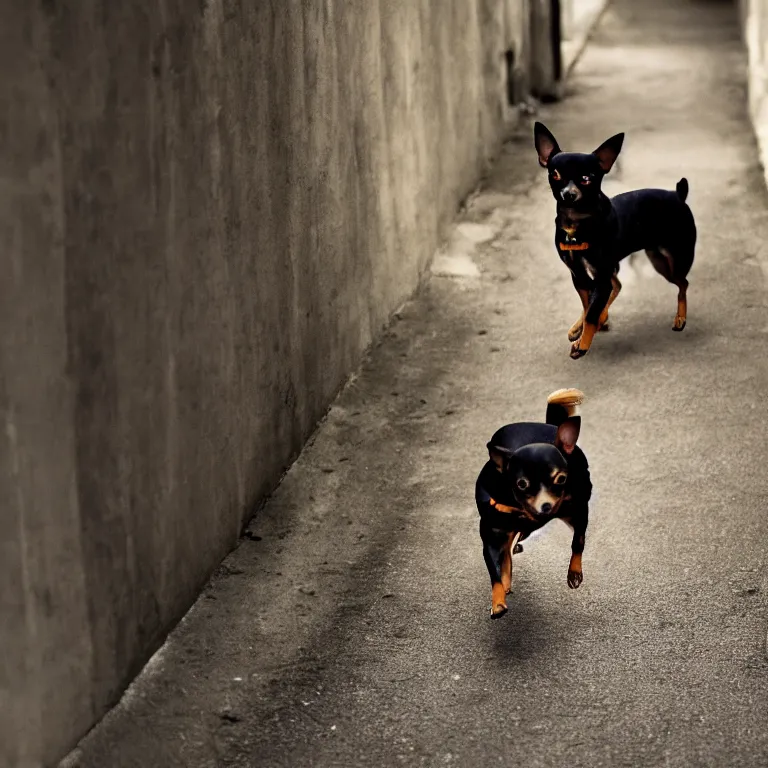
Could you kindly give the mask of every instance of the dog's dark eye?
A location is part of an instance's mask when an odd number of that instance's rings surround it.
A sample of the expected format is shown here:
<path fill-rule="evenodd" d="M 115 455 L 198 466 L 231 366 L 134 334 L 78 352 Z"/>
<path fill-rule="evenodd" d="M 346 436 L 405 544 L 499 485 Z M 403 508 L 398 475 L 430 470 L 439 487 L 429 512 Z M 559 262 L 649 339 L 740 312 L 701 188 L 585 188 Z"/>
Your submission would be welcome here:
<path fill-rule="evenodd" d="M 561 180 L 561 176 L 559 172 L 555 169 L 554 171 L 553 169 L 552 176 L 553 180 L 557 181 Z"/>
<path fill-rule="evenodd" d="M 554 484 L 560 486 L 566 483 L 567 479 L 567 475 L 561 472 L 556 475 L 553 480 Z"/>
<path fill-rule="evenodd" d="M 524 491 L 529 488 L 530 484 L 528 480 L 524 477 L 522 477 L 517 480 L 517 486 L 519 490 Z"/>
<path fill-rule="evenodd" d="M 591 176 L 585 174 L 582 178 L 582 183 L 583 185 L 587 185 L 591 183 Z"/>

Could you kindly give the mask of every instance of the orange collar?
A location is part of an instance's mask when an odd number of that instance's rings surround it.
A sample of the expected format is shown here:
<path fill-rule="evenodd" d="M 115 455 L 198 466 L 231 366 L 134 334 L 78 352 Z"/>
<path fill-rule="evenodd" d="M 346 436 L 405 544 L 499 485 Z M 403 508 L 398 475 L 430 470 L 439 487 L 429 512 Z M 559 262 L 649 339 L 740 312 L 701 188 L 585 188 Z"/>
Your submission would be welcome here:
<path fill-rule="evenodd" d="M 571 251 L 574 250 L 585 250 L 589 248 L 589 244 L 585 242 L 580 244 L 570 243 L 560 243 L 559 246 L 561 250 Z"/>
<path fill-rule="evenodd" d="M 490 505 L 499 512 L 504 513 L 510 513 L 515 512 L 521 514 L 530 521 L 535 521 L 536 517 L 532 515 L 529 511 L 523 508 L 518 508 L 507 505 L 500 504 L 491 497 L 489 500 Z"/>
<path fill-rule="evenodd" d="M 497 502 L 492 498 L 490 498 L 490 505 L 498 511 L 505 513 L 517 512 L 521 512 L 524 510 L 510 506 L 501 504 Z"/>

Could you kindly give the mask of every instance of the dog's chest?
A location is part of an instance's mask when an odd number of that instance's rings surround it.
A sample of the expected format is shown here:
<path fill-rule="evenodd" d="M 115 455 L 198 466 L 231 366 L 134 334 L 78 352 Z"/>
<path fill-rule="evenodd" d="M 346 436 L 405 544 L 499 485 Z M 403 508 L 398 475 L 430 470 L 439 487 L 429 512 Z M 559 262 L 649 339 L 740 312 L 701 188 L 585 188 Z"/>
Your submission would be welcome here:
<path fill-rule="evenodd" d="M 575 261 L 580 267 L 583 263 L 588 271 L 594 271 L 595 267 L 589 257 L 589 251 L 594 247 L 596 231 L 593 215 L 562 208 L 558 213 L 556 220 L 556 226 L 557 232 L 556 239 L 561 255 L 568 257 L 563 259 L 571 266 Z"/>
<path fill-rule="evenodd" d="M 594 266 L 590 262 L 587 256 L 582 254 L 581 259 L 584 269 L 590 279 L 595 280 L 596 278 L 596 270 Z"/>
<path fill-rule="evenodd" d="M 557 240 L 561 258 L 572 272 L 583 272 L 593 281 L 601 271 L 601 246 L 603 242 L 602 234 L 599 230 L 599 222 L 593 215 L 567 210 L 560 210 L 556 222 L 558 233 Z"/>
<path fill-rule="evenodd" d="M 576 273 L 584 271 L 591 280 L 595 280 L 596 276 L 599 271 L 599 266 L 594 263 L 597 254 L 590 252 L 595 250 L 593 246 L 579 250 L 571 250 L 563 249 L 561 245 L 561 259 L 572 272 Z"/>

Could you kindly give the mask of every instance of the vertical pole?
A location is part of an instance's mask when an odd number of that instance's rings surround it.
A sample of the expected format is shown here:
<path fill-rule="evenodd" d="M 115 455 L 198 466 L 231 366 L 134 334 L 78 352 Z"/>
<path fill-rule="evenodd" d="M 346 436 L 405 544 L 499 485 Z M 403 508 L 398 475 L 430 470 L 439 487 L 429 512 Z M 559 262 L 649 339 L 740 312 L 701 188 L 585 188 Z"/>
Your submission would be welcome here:
<path fill-rule="evenodd" d="M 533 95 L 544 102 L 556 100 L 559 96 L 559 86 L 562 75 L 560 8 L 560 0 L 533 0 L 530 7 L 531 48 L 530 53 L 531 88 Z"/>
<path fill-rule="evenodd" d="M 550 20 L 551 40 L 553 64 L 553 75 L 555 83 L 558 85 L 562 78 L 562 55 L 561 44 L 562 40 L 561 7 L 561 0 L 550 0 Z"/>

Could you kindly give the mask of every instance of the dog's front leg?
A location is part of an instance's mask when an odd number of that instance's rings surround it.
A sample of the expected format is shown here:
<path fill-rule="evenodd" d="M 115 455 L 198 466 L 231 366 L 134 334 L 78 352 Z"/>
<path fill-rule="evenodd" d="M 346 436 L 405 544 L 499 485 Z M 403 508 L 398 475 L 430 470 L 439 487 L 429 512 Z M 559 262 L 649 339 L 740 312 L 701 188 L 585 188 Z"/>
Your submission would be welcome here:
<path fill-rule="evenodd" d="M 582 555 L 584 550 L 585 542 L 585 537 L 588 520 L 586 509 L 582 514 L 562 518 L 573 530 L 573 536 L 571 548 L 572 551 L 568 569 L 567 580 L 569 588 L 574 589 L 578 588 L 581 584 L 583 580 Z"/>
<path fill-rule="evenodd" d="M 568 570 L 567 581 L 569 588 L 574 589 L 578 588 L 581 584 L 583 580 L 582 555 L 584 551 L 586 527 L 582 528 L 577 525 L 574 528 L 574 533 L 572 541 L 572 552 Z"/>
<path fill-rule="evenodd" d="M 590 298 L 590 303 L 585 313 L 583 330 L 579 338 L 571 345 L 570 358 L 577 359 L 585 355 L 589 350 L 613 290 L 611 278 L 607 280 L 603 279 L 595 282 L 595 287 Z"/>
<path fill-rule="evenodd" d="M 507 540 L 503 548 L 501 568 L 501 574 L 502 584 L 507 595 L 511 592 L 512 582 L 512 555 L 522 551 L 522 545 L 517 543 L 520 534 L 510 533 L 507 536 Z"/>
<path fill-rule="evenodd" d="M 510 545 L 513 537 L 507 532 L 481 525 L 481 536 L 483 543 L 483 557 L 492 583 L 492 597 L 491 618 L 499 618 L 507 612 L 506 595 L 511 587 L 511 558 Z"/>
<path fill-rule="evenodd" d="M 612 286 L 612 290 L 606 305 L 602 313 L 598 322 L 598 331 L 605 331 L 609 330 L 608 319 L 608 311 L 612 304 L 618 296 L 622 286 L 616 273 L 611 279 Z"/>
<path fill-rule="evenodd" d="M 592 282 L 586 274 L 581 274 L 577 272 L 572 272 L 571 275 L 573 284 L 580 299 L 582 304 L 582 312 L 580 318 L 570 328 L 568 332 L 568 339 L 573 342 L 579 339 L 583 331 L 584 321 L 590 302 L 590 292 L 592 288 Z"/>

